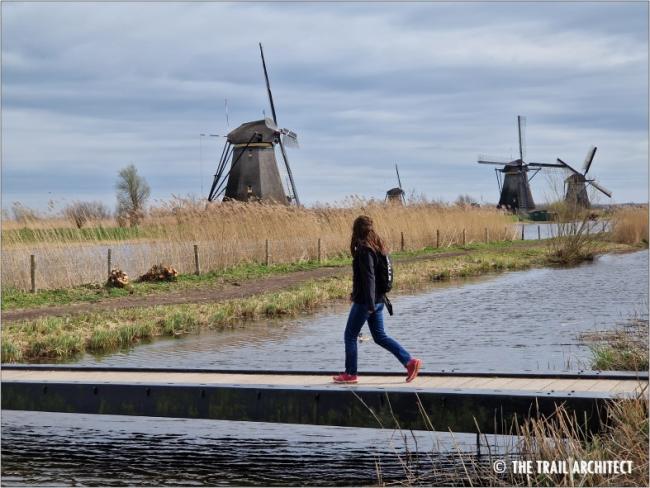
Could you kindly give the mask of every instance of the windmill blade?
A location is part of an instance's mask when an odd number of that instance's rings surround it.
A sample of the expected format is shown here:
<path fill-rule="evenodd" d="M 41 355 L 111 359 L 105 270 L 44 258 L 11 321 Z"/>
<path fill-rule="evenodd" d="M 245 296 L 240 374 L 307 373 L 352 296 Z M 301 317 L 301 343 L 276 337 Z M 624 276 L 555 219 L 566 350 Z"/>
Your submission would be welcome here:
<path fill-rule="evenodd" d="M 605 188 L 600 185 L 593 180 L 588 180 L 589 185 L 590 184 L 598 190 L 610 198 L 611 198 L 612 194 L 612 192 Z"/>
<path fill-rule="evenodd" d="M 274 122 L 277 126 L 277 118 L 273 100 L 268 74 L 264 56 L 262 45 L 263 44 L 259 43 L 260 50 L 262 61 L 265 79 L 267 90 L 268 95 Z"/>
<path fill-rule="evenodd" d="M 589 170 L 594 158 L 597 148 L 596 146 L 592 146 L 588 152 L 584 162 L 583 165 L 583 175 L 586 175 Z"/>
<path fill-rule="evenodd" d="M 559 163 L 567 168 L 573 172 L 573 173 L 578 174 L 582 176 L 582 173 L 581 173 L 562 160 L 559 158 L 557 158 L 558 163 Z"/>
<path fill-rule="evenodd" d="M 402 187 L 401 181 L 400 177 L 397 164 L 395 166 L 398 182 L 398 186 L 400 189 L 401 191 Z"/>
<path fill-rule="evenodd" d="M 518 125 L 518 135 L 519 149 L 520 159 L 524 162 L 525 156 L 525 133 L 526 117 L 517 115 Z"/>
<path fill-rule="evenodd" d="M 287 129 L 281 129 L 282 138 L 283 144 L 287 147 L 299 148 L 298 138 L 296 133 Z"/>
<path fill-rule="evenodd" d="M 567 165 L 563 164 L 557 163 L 542 163 L 530 162 L 532 163 L 527 163 L 528 166 L 536 167 L 540 167 L 540 168 L 544 167 L 551 168 L 563 168 Z"/>
<path fill-rule="evenodd" d="M 295 183 L 286 152 L 283 141 L 280 138 L 279 144 L 281 152 L 289 178 L 291 185 L 291 189 L 296 203 L 299 207 L 301 204 L 298 195 Z"/>
<path fill-rule="evenodd" d="M 491 161 L 479 160 L 478 163 L 479 164 L 501 165 L 507 165 L 510 163 L 508 162 L 503 162 Z"/>

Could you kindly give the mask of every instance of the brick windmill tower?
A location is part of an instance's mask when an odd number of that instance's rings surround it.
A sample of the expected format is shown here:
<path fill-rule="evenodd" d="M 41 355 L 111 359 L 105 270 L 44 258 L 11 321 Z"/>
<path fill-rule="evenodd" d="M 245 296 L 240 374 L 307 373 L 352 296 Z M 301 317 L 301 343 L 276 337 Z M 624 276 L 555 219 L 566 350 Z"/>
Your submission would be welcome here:
<path fill-rule="evenodd" d="M 260 51 L 269 101 L 273 117 L 245 123 L 229 133 L 222 153 L 207 201 L 212 201 L 222 196 L 224 201 L 230 200 L 247 201 L 265 201 L 277 203 L 301 205 L 299 199 L 286 151 L 287 146 L 298 147 L 296 133 L 286 129 L 278 129 L 277 118 L 262 46 L 260 43 Z M 289 195 L 285 192 L 275 154 L 275 146 L 279 146 L 290 183 Z M 231 165 L 226 172 L 229 160 Z"/>

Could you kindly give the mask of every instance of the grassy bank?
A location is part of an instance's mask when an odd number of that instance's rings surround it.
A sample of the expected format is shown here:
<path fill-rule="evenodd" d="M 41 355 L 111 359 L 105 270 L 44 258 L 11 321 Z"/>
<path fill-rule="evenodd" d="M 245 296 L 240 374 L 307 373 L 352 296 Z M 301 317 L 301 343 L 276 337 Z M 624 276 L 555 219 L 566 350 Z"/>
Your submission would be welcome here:
<path fill-rule="evenodd" d="M 111 288 L 98 284 L 85 285 L 66 288 L 38 290 L 34 293 L 12 287 L 5 287 L 2 291 L 1 310 L 8 310 L 44 306 L 63 305 L 82 302 L 92 302 L 131 295 L 144 296 L 205 287 L 216 287 L 229 283 L 241 283 L 251 280 L 326 267 L 350 267 L 351 258 L 343 255 L 322 260 L 306 260 L 290 263 L 264 265 L 259 263 L 243 263 L 224 270 L 219 270 L 201 274 L 180 274 L 174 282 L 144 283 L 133 282 L 129 289 L 119 288 Z M 392 255 L 396 262 L 416 257 L 435 256 L 450 252 L 515 249 L 535 244 L 522 241 L 501 241 L 488 243 L 475 243 L 464 246 L 454 246 L 443 248 L 427 247 L 411 251 L 397 252 Z"/>
<path fill-rule="evenodd" d="M 649 366 L 648 347 L 648 315 L 644 317 L 636 317 L 614 330 L 583 334 L 582 339 L 592 343 L 590 347 L 593 355 L 592 368 L 599 370 L 647 371 Z"/>
<path fill-rule="evenodd" d="M 348 276 L 309 281 L 277 293 L 267 293 L 243 299 L 230 300 L 217 303 L 162 306 L 143 308 L 124 309 L 107 312 L 83 314 L 65 318 L 51 317 L 3 324 L 2 349 L 2 361 L 68 360 L 83 352 L 106 353 L 158 336 L 177 336 L 201 329 L 219 329 L 266 317 L 290 316 L 314 310 L 335 300 L 343 299 L 349 296 L 351 284 Z M 459 256 L 402 263 L 395 267 L 395 293 L 417 290 L 427 286 L 431 282 L 545 265 L 549 263 L 547 250 L 544 246 L 530 247 L 504 244 L 500 246 L 478 246 L 473 252 Z M 599 244 L 601 252 L 625 249 L 629 247 L 603 242 Z"/>

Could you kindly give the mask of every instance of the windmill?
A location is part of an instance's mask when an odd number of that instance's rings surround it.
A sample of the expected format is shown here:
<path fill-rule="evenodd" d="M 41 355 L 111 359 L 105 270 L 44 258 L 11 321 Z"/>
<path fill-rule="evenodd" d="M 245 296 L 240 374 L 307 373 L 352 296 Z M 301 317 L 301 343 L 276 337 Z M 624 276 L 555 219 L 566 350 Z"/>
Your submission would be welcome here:
<path fill-rule="evenodd" d="M 565 200 L 568 204 L 585 208 L 590 208 L 590 203 L 587 191 L 587 183 L 611 199 L 612 193 L 600 185 L 593 179 L 588 179 L 587 174 L 593 162 L 597 147 L 592 146 L 588 152 L 582 167 L 582 173 L 578 171 L 559 158 L 556 160 L 563 165 L 573 173 L 565 179 Z"/>
<path fill-rule="evenodd" d="M 405 204 L 405 193 L 402 188 L 401 180 L 400 178 L 397 163 L 395 166 L 398 184 L 398 187 L 390 188 L 386 193 L 385 201 L 392 203 L 397 203 L 403 205 Z"/>
<path fill-rule="evenodd" d="M 300 202 L 286 152 L 287 146 L 298 147 L 297 134 L 287 129 L 279 129 L 277 122 L 277 117 L 262 46 L 259 44 L 268 97 L 273 118 L 267 118 L 245 123 L 228 133 L 210 192 L 207 201 L 212 201 L 223 195 L 223 200 L 256 201 L 268 201 L 287 204 L 293 202 L 300 206 Z M 285 193 L 275 155 L 275 145 L 279 145 L 290 184 L 289 196 Z M 231 163 L 227 173 L 226 168 L 229 159 Z"/>
<path fill-rule="evenodd" d="M 525 162 L 525 117 L 517 115 L 519 158 L 509 162 L 488 160 L 479 157 L 478 163 L 503 166 L 502 168 L 494 168 L 500 192 L 500 199 L 497 207 L 509 209 L 514 212 L 533 210 L 535 206 L 529 183 L 542 168 L 564 168 L 564 164 Z"/>

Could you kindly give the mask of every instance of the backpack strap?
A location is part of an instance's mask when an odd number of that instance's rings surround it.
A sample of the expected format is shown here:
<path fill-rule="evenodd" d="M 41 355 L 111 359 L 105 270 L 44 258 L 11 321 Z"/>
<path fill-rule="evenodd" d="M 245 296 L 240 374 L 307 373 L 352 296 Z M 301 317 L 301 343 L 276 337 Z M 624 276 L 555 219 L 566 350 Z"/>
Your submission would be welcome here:
<path fill-rule="evenodd" d="M 386 307 L 387 310 L 390 316 L 394 315 L 393 314 L 393 309 L 392 304 L 389 299 L 385 294 L 384 296 L 384 300 Z"/>

